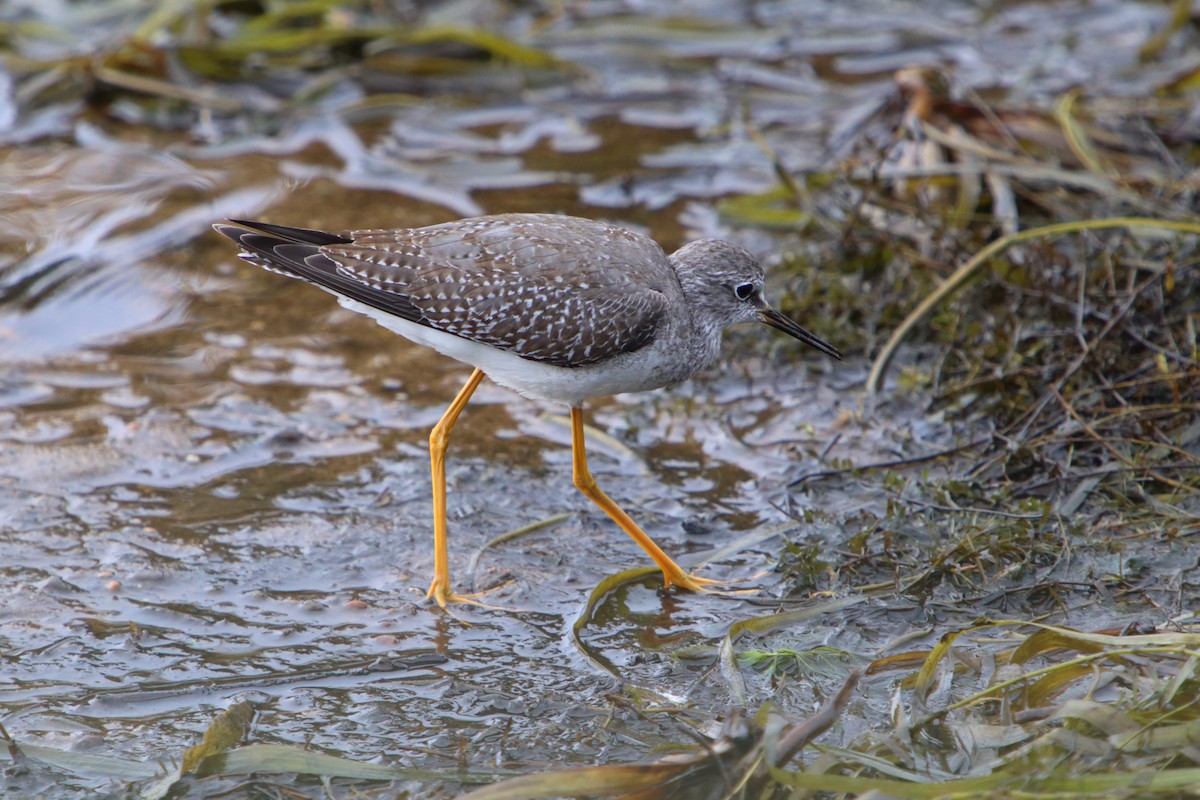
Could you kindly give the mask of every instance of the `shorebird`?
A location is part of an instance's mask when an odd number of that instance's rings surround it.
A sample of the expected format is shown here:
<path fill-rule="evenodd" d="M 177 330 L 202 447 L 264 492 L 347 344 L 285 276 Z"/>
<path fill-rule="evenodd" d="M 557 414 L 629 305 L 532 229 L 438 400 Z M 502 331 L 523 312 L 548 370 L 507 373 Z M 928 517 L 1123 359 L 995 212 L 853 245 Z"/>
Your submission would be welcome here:
<path fill-rule="evenodd" d="M 770 306 L 763 295 L 764 271 L 751 252 L 719 238 L 693 241 L 669 256 L 651 238 L 624 228 L 581 218 L 547 214 L 501 214 L 409 229 L 328 232 L 234 219 L 213 228 L 238 244 L 241 258 L 273 272 L 308 281 L 335 295 L 342 306 L 367 315 L 389 330 L 475 368 L 430 435 L 434 529 L 434 575 L 427 595 L 444 608 L 451 603 L 486 604 L 451 589 L 447 540 L 445 458 L 451 429 L 484 376 L 525 396 L 568 405 L 571 422 L 574 484 L 643 548 L 662 571 L 665 585 L 700 591 L 717 582 L 685 572 L 598 486 L 587 466 L 582 405 L 587 398 L 675 386 L 709 365 L 718 355 L 723 329 L 741 322 L 761 321 L 839 360 L 840 352 Z"/>

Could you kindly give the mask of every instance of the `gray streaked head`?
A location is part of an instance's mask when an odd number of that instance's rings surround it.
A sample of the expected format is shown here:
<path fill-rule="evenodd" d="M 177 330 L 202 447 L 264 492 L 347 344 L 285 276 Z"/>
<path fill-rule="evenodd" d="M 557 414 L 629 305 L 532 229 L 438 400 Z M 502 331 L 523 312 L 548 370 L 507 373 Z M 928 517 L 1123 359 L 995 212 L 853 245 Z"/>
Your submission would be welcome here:
<path fill-rule="evenodd" d="M 761 309 L 766 305 L 763 295 L 764 271 L 756 258 L 747 250 L 730 242 L 718 239 L 701 239 L 685 245 L 670 256 L 670 260 L 678 275 L 686 297 L 690 304 L 721 328 L 759 319 Z"/>
<path fill-rule="evenodd" d="M 702 316 L 702 323 L 721 329 L 744 322 L 761 321 L 798 339 L 832 357 L 842 359 L 839 351 L 770 306 L 764 296 L 764 271 L 758 260 L 749 251 L 728 241 L 716 239 L 701 239 L 685 245 L 670 256 L 670 261 L 680 279 L 686 299 Z"/>

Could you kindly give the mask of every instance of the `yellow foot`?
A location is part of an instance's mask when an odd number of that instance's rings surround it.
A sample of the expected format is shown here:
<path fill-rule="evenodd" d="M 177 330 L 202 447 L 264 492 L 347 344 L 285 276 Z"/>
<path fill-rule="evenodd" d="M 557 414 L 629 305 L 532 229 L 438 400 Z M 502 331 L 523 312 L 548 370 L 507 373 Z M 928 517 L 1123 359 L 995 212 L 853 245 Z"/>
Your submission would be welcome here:
<path fill-rule="evenodd" d="M 461 594 L 454 592 L 449 588 L 448 581 L 442 581 L 435 577 L 425 598 L 434 600 L 440 608 L 455 616 L 447 606 L 456 604 L 469 605 L 492 610 L 509 611 L 513 610 L 506 607 L 490 604 L 478 599 L 510 585 L 513 581 L 509 581 L 481 592 L 466 594 Z"/>
<path fill-rule="evenodd" d="M 715 594 L 742 595 L 756 593 L 756 589 L 737 589 L 715 588 L 728 586 L 729 582 L 700 577 L 686 572 L 672 562 L 669 568 L 663 568 L 664 584 L 664 590 L 668 590 L 673 586 L 686 590 L 700 593 Z"/>

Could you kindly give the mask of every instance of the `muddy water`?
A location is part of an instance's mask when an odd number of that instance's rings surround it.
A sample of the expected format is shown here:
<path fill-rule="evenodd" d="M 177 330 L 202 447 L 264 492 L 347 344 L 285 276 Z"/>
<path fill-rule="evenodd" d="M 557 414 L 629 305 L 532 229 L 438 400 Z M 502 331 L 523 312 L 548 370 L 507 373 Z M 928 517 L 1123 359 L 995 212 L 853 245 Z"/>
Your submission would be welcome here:
<path fill-rule="evenodd" d="M 775 609 L 784 590 L 774 569 L 784 537 L 833 549 L 855 533 L 853 517 L 884 502 L 855 490 L 787 490 L 788 482 L 837 458 L 868 462 L 893 457 L 910 445 L 951 446 L 967 434 L 897 405 L 865 426 L 847 423 L 864 370 L 857 358 L 836 366 L 763 328 L 732 334 L 719 364 L 673 391 L 595 402 L 592 465 L 603 487 L 684 563 L 701 563 L 734 541 L 703 573 L 759 589 L 748 597 L 662 596 L 652 575 L 631 581 L 586 606 L 601 581 L 646 562 L 639 550 L 572 488 L 564 412 L 485 384 L 455 430 L 449 466 L 452 567 L 459 587 L 485 589 L 503 610 L 462 610 L 468 627 L 423 603 L 432 565 L 426 436 L 468 371 L 373 326 L 313 289 L 240 263 L 207 225 L 223 217 L 249 216 L 327 228 L 416 226 L 483 212 L 554 211 L 618 220 L 654 233 L 668 248 L 696 235 L 732 235 L 767 256 L 804 245 L 793 237 L 726 229 L 711 205 L 723 195 L 769 189 L 775 174 L 756 131 L 794 171 L 820 164 L 841 132 L 893 95 L 889 74 L 899 66 L 947 64 L 965 84 L 1052 95 L 1083 76 L 1132 93 L 1158 79 L 1152 67 L 1132 77 L 1123 69 L 1137 57 L 1121 31 L 1159 23 L 1167 9 L 1113 2 L 1018 6 L 986 17 L 961 5 L 690 3 L 685 11 L 705 24 L 676 24 L 666 3 L 638 19 L 617 4 L 593 3 L 541 33 L 536 43 L 583 70 L 526 86 L 508 73 L 475 84 L 433 79 L 410 87 L 423 101 L 368 115 L 356 113 L 356 86 L 338 85 L 318 111 L 294 111 L 271 131 L 150 132 L 136 103 L 110 116 L 18 117 L 11 127 L 0 216 L 0 573 L 3 577 L 0 703 L 5 728 L 21 742 L 154 761 L 178 756 L 235 696 L 259 702 L 255 741 L 298 744 L 362 761 L 472 768 L 608 763 L 644 758 L 659 743 L 685 741 L 676 714 L 705 729 L 737 695 L 713 664 L 716 644 L 732 622 Z M 794 648 L 826 642 L 865 656 L 905 627 L 882 617 L 868 622 L 822 617 L 789 640 Z M 747 672 L 749 706 L 773 697 L 785 711 L 801 715 L 837 674 L 783 691 Z M 96 790 L 102 775 L 13 777 L 17 789 Z M 543 528 L 491 545 L 502 534 L 550 519 Z M 1095 36 L 1065 35 L 1086 20 Z"/>

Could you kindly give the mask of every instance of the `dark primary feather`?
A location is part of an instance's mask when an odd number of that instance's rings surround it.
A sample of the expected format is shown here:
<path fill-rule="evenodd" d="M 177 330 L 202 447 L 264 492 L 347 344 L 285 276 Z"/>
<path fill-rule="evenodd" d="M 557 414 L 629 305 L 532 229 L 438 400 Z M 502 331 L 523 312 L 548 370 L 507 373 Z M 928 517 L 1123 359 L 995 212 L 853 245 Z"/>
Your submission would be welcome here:
<path fill-rule="evenodd" d="M 671 295 L 680 294 L 679 281 L 664 253 L 651 239 L 623 229 L 583 219 L 546 215 L 496 215 L 416 229 L 331 233 L 252 222 L 213 226 L 244 249 L 247 260 L 274 271 L 311 282 L 372 307 L 431 328 L 502 349 L 528 359 L 563 367 L 583 366 L 644 347 L 653 340 Z"/>
<path fill-rule="evenodd" d="M 231 219 L 230 223 L 295 242 L 301 242 L 321 246 L 329 244 L 349 244 L 352 240 L 352 235 L 348 233 L 335 233 L 318 230 L 276 225 L 261 222 Z"/>
<path fill-rule="evenodd" d="M 265 234 L 232 225 L 215 224 L 214 229 L 236 242 L 243 252 L 243 258 L 270 271 L 305 280 L 332 290 L 339 294 L 415 322 L 421 322 L 419 310 L 401 296 L 389 293 L 385 294 L 373 290 L 368 286 L 341 273 L 337 264 L 320 252 L 320 245 L 300 241 L 294 238 L 285 238 L 280 234 Z M 311 232 L 304 229 L 284 229 L 306 234 Z M 277 231 L 282 226 L 269 226 Z M 259 224 L 239 222 L 240 225 Z"/>

